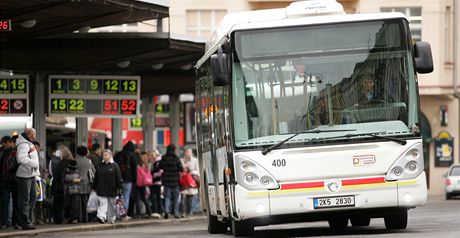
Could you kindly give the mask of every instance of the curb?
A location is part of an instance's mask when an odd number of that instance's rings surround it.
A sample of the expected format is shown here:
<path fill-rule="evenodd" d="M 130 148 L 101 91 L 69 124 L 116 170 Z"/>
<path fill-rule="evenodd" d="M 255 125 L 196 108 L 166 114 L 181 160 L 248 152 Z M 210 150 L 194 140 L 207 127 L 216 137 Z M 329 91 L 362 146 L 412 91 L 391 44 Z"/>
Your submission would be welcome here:
<path fill-rule="evenodd" d="M 161 224 L 177 222 L 199 220 L 203 220 L 207 217 L 200 215 L 198 215 L 190 218 L 173 219 L 156 219 L 136 220 L 124 221 L 118 222 L 114 224 L 103 224 L 93 223 L 81 225 L 55 225 L 55 227 L 47 227 L 48 225 L 37 226 L 37 229 L 33 230 L 12 230 L 5 232 L 0 231 L 0 237 L 7 237 L 30 236 L 35 236 L 40 234 L 60 232 L 75 232 L 92 231 L 105 230 L 127 228 L 131 227 L 148 225 L 153 224 Z"/>

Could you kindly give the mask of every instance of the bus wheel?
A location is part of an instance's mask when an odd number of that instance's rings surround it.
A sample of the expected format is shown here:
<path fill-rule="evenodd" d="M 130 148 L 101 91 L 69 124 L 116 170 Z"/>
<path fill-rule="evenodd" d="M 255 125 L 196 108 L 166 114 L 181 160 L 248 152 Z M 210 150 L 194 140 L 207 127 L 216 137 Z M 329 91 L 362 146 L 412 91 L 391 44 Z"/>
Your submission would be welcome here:
<path fill-rule="evenodd" d="M 328 220 L 328 223 L 331 229 L 346 229 L 348 225 L 348 219 L 343 217 L 335 217 L 337 218 L 332 218 Z"/>
<path fill-rule="evenodd" d="M 233 219 L 232 218 L 231 224 L 231 228 L 232 232 L 235 237 L 244 237 L 253 236 L 254 232 L 254 228 L 252 225 L 249 221 L 236 221 Z"/>
<path fill-rule="evenodd" d="M 209 209 L 208 210 L 208 229 L 208 233 L 213 234 L 226 233 L 227 231 L 227 224 L 220 222 L 216 216 L 211 215 Z"/>
<path fill-rule="evenodd" d="M 370 225 L 370 218 L 368 217 L 353 217 L 355 218 L 351 218 L 350 221 L 353 227 L 368 226 Z"/>
<path fill-rule="evenodd" d="M 384 218 L 385 225 L 386 229 L 406 229 L 408 220 L 407 209 L 400 209 L 394 214 L 386 216 Z"/>

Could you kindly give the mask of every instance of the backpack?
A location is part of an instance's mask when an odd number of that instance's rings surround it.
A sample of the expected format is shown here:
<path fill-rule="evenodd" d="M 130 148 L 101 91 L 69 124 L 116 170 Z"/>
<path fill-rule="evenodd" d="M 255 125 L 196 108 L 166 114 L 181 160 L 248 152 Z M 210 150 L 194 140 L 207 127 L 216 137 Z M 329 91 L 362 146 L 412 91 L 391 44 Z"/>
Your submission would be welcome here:
<path fill-rule="evenodd" d="M 13 174 L 15 175 L 20 165 L 16 157 L 17 151 L 18 146 L 27 142 L 24 142 L 17 145 L 16 146 L 14 151 L 13 152 L 13 156 L 11 156 L 8 158 L 7 159 L 8 172 L 9 174 Z"/>
<path fill-rule="evenodd" d="M 80 184 L 81 183 L 75 183 L 74 180 L 79 179 L 81 179 L 79 175 L 78 171 L 73 171 L 67 168 L 64 175 L 64 185 L 65 191 L 68 195 L 72 195 L 79 194 L 81 189 Z"/>

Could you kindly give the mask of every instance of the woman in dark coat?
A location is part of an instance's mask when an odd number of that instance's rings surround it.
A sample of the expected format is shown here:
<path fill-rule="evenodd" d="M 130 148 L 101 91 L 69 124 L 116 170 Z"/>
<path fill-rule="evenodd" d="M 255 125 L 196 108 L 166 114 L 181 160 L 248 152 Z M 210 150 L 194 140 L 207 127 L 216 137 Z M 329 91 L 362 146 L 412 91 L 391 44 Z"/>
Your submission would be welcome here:
<path fill-rule="evenodd" d="M 99 222 L 103 223 L 107 222 L 114 223 L 116 218 L 116 197 L 120 192 L 122 188 L 122 178 L 120 169 L 113 159 L 111 150 L 106 149 L 103 153 L 103 160 L 101 164 L 97 167 L 95 176 L 94 180 L 93 189 L 95 189 L 97 194 L 99 197 L 99 205 L 97 211 L 97 217 Z"/>
<path fill-rule="evenodd" d="M 64 219 L 64 201 L 65 203 L 64 194 L 64 185 L 62 179 L 63 175 L 65 171 L 68 166 L 68 162 L 74 159 L 69 149 L 65 145 L 61 145 L 59 150 L 61 159 L 59 163 L 54 171 L 52 171 L 53 176 L 52 185 L 51 189 L 53 197 L 53 219 L 56 224 L 61 224 Z"/>

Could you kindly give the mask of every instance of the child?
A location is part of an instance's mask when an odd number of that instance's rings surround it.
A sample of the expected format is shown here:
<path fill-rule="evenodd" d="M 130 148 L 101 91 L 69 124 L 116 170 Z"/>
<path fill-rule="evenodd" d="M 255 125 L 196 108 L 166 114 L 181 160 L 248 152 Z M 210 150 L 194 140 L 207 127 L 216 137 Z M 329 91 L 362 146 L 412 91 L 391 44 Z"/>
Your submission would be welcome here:
<path fill-rule="evenodd" d="M 180 188 L 182 197 L 181 199 L 182 217 L 191 217 L 193 213 L 193 198 L 198 192 L 197 184 L 196 183 L 192 176 L 191 171 L 189 167 L 185 167 L 183 172 L 181 176 L 180 183 Z"/>

